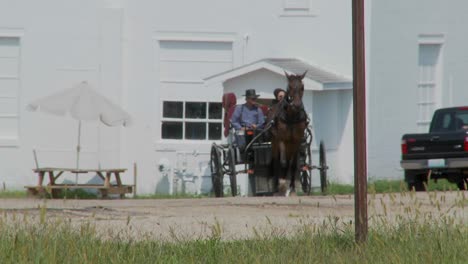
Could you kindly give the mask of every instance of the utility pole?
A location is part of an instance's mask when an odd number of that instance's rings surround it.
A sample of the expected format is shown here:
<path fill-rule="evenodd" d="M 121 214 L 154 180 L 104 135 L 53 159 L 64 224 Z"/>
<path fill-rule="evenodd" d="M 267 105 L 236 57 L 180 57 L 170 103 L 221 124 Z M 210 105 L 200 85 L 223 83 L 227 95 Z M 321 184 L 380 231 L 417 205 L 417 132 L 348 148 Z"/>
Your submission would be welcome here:
<path fill-rule="evenodd" d="M 357 243 L 361 243 L 366 242 L 368 230 L 367 203 L 367 166 L 366 143 L 366 104 L 365 81 L 365 41 L 364 18 L 364 0 L 352 0 L 352 7 L 353 61 L 353 106 L 354 128 L 354 173 L 355 209 L 355 238 Z"/>

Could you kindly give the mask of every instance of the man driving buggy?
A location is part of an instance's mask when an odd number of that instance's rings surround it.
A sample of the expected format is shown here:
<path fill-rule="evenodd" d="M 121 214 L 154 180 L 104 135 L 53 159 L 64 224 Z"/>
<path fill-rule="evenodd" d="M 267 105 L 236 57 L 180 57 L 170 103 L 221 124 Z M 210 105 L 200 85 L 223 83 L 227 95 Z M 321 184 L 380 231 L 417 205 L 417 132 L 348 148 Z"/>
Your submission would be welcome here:
<path fill-rule="evenodd" d="M 257 104 L 257 99 L 259 96 L 254 89 L 248 89 L 245 93 L 245 97 L 246 103 L 241 105 L 237 105 L 232 116 L 230 121 L 232 125 L 236 131 L 236 134 L 243 136 L 243 131 L 248 130 L 256 130 L 263 129 L 264 121 L 264 115 L 261 109 Z M 246 142 L 238 137 L 237 136 L 239 146 L 243 146 Z"/>

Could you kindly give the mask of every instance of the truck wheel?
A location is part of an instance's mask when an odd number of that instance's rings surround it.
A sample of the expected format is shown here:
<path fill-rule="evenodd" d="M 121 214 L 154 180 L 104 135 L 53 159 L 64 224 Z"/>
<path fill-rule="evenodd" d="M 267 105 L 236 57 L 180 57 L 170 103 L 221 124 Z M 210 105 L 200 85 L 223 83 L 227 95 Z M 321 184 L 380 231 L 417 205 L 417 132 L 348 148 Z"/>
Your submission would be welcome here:
<path fill-rule="evenodd" d="M 468 178 L 466 178 L 462 179 L 459 183 L 458 181 L 457 186 L 459 189 L 460 190 L 467 190 L 468 184 Z"/>
<path fill-rule="evenodd" d="M 424 181 L 420 180 L 421 181 L 417 181 L 408 183 L 408 187 L 409 191 L 411 191 L 413 190 L 417 192 L 423 191 L 427 190 L 426 189 L 424 182 L 425 183 Z"/>
<path fill-rule="evenodd" d="M 426 175 L 425 171 L 424 171 L 405 170 L 405 182 L 406 180 L 408 186 L 408 190 L 411 191 L 413 190 L 418 192 L 426 190 L 427 182 L 428 181 L 424 180 L 424 176 Z"/>

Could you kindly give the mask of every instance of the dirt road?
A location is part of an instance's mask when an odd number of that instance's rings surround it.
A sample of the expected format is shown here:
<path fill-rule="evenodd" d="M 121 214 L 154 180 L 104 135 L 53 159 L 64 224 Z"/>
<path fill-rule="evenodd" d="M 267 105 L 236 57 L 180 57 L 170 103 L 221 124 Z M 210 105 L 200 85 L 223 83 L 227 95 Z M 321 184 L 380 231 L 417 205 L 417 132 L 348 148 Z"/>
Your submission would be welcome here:
<path fill-rule="evenodd" d="M 354 197 L 350 195 L 340 195 L 336 196 L 284 197 L 249 197 L 190 199 L 144 200 L 125 199 L 121 200 L 53 200 L 31 199 L 0 199 L 1 217 L 9 221 L 27 218 L 38 220 L 42 207 L 46 212 L 46 220 L 51 221 L 67 219 L 73 224 L 92 223 L 102 235 L 113 237 L 118 236 L 130 238 L 185 239 L 193 239 L 220 236 L 224 239 L 242 239 L 256 236 L 283 235 L 293 234 L 306 226 L 322 227 L 324 223 L 349 225 L 354 222 Z M 464 192 L 440 192 L 436 193 L 400 193 L 368 195 L 368 210 L 369 222 L 371 226 L 382 220 L 393 222 L 408 217 L 439 218 L 445 216 L 453 217 L 456 221 L 467 222 L 468 212 L 464 208 L 468 203 Z"/>

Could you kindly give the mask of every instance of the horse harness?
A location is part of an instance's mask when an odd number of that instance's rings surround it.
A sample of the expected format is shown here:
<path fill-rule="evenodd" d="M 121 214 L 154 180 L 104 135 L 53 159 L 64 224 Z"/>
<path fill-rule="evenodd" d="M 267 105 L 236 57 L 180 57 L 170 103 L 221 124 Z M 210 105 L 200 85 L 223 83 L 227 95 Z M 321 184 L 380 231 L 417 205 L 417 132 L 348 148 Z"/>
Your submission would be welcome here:
<path fill-rule="evenodd" d="M 309 118 L 303 107 L 302 106 L 298 114 L 296 115 L 292 118 L 288 118 L 285 111 L 287 106 L 286 102 L 284 100 L 278 103 L 281 104 L 279 108 L 279 111 L 277 111 L 275 117 L 274 115 L 274 120 L 278 119 L 285 123 L 289 125 L 295 124 L 303 122 L 309 123 Z"/>

